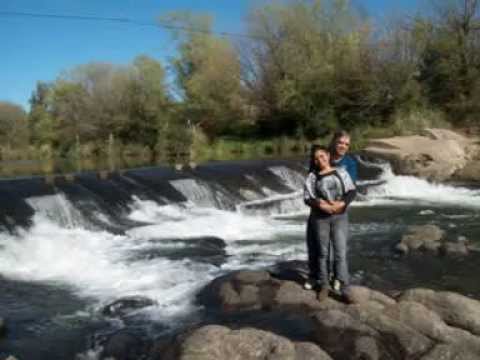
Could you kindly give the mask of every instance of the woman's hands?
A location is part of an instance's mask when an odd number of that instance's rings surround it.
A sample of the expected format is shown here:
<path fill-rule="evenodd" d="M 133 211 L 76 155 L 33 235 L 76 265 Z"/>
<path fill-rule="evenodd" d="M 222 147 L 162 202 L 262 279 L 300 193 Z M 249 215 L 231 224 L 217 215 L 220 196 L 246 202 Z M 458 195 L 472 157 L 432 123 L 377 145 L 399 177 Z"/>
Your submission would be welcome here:
<path fill-rule="evenodd" d="M 346 205 L 344 201 L 328 201 L 321 199 L 317 200 L 316 201 L 316 206 L 323 211 L 327 213 L 332 215 L 342 213 L 344 210 Z"/>

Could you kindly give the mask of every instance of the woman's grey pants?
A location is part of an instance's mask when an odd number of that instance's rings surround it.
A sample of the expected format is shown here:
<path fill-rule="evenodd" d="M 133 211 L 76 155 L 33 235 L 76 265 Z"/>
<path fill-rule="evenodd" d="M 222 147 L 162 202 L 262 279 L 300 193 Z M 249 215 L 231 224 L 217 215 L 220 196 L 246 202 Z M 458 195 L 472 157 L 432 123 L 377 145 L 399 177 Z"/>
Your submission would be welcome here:
<path fill-rule="evenodd" d="M 349 275 L 347 259 L 347 250 L 348 228 L 349 225 L 347 212 L 342 214 L 333 215 L 326 217 L 316 217 L 311 219 L 310 230 L 316 245 L 317 251 L 317 264 L 316 269 L 318 272 L 316 278 L 318 281 L 319 285 L 329 285 L 329 271 L 328 267 L 329 257 L 329 247 L 331 241 L 333 250 L 333 264 L 334 278 L 338 279 L 345 285 L 349 285 Z"/>

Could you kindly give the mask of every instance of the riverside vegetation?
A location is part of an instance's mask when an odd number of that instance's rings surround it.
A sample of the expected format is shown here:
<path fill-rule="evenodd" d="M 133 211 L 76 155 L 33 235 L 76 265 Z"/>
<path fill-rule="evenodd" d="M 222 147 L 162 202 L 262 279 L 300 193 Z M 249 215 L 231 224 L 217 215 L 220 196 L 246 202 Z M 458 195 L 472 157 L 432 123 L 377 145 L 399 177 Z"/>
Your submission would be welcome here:
<path fill-rule="evenodd" d="M 106 158 L 107 167 L 114 167 L 116 158 L 167 159 L 216 159 L 237 156 L 261 156 L 286 152 L 304 153 L 306 142 L 324 137 L 338 126 L 351 131 L 359 148 L 367 138 L 411 133 L 428 126 L 476 129 L 479 109 L 480 64 L 479 1 L 465 0 L 453 2 L 437 1 L 433 9 L 381 23 L 375 22 L 345 0 L 293 0 L 284 2 L 272 2 L 252 8 L 247 20 L 247 37 L 226 37 L 212 31 L 212 18 L 206 15 L 178 12 L 159 17 L 159 23 L 170 28 L 178 49 L 168 65 L 140 54 L 131 64 L 122 66 L 98 62 L 81 65 L 62 73 L 52 82 L 39 81 L 32 93 L 28 112 L 16 104 L 0 101 L 0 151 L 2 160 L 43 159 L 64 158 L 76 162 L 76 169 L 90 168 L 77 163 Z M 166 79 L 172 77 L 173 86 Z M 187 28 L 193 31 L 174 30 Z"/>

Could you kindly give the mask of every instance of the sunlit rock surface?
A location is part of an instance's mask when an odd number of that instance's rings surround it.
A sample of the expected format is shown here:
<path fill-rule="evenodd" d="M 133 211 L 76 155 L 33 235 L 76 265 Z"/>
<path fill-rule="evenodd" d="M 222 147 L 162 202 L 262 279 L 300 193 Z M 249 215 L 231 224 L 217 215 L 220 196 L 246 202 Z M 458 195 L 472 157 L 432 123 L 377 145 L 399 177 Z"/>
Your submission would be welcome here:
<path fill-rule="evenodd" d="M 422 135 L 404 136 L 400 136 L 389 138 L 371 140 L 363 151 L 370 156 L 379 157 L 392 162 L 391 163 L 396 174 L 407 175 L 411 175 L 438 181 L 442 181 L 447 180 L 462 172 L 466 171 L 465 177 L 474 178 L 473 174 L 469 172 L 467 165 L 478 155 L 479 148 L 475 140 L 463 136 L 450 130 L 444 129 L 426 129 Z M 480 179 L 480 171 L 478 174 Z"/>

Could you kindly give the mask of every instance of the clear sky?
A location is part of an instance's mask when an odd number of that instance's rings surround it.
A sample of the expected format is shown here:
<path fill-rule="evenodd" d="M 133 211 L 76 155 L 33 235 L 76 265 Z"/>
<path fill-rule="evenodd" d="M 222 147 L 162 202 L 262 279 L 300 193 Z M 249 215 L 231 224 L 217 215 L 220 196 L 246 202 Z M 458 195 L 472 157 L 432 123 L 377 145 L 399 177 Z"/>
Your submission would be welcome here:
<path fill-rule="evenodd" d="M 37 81 L 52 81 L 64 70 L 71 69 L 77 65 L 97 61 L 119 64 L 127 64 L 140 54 L 147 54 L 165 63 L 168 57 L 175 54 L 175 44 L 167 30 L 151 26 L 137 26 L 127 23 L 46 18 L 4 16 L 0 15 L 0 95 L 0 100 L 15 102 L 27 108 L 28 100 Z M 251 6 L 266 1 L 244 0 L 0 0 L 0 12 L 20 12 L 83 16 L 92 16 L 118 18 L 127 18 L 144 23 L 154 23 L 158 16 L 167 12 L 177 10 L 189 10 L 195 12 L 206 12 L 212 14 L 215 20 L 215 30 L 239 33 L 244 32 L 244 19 Z M 393 12 L 415 8 L 417 1 L 407 0 L 396 2 L 384 0 L 356 0 L 372 16 L 386 16 Z"/>

